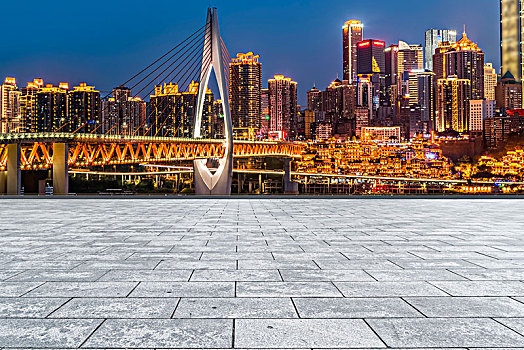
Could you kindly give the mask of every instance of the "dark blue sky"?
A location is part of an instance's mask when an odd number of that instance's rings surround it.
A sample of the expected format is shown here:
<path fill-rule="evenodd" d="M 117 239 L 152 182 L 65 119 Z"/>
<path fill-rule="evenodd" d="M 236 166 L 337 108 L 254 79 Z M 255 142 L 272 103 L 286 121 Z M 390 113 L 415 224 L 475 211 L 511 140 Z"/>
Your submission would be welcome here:
<path fill-rule="evenodd" d="M 364 37 L 386 40 L 388 44 L 402 40 L 412 44 L 423 43 L 425 30 L 429 28 L 452 28 L 461 33 L 465 23 L 470 39 L 477 42 L 486 54 L 486 61 L 499 65 L 499 17 L 497 0 L 318 0 L 273 0 L 251 1 L 221 0 L 195 0 L 191 1 L 169 0 L 136 1 L 106 0 L 75 1 L 53 0 L 49 1 L 25 0 L 2 3 L 3 34 L 0 43 L 0 77 L 15 76 L 20 86 L 38 76 L 51 83 L 62 81 L 73 83 L 85 81 L 104 91 L 124 81 L 185 38 L 205 23 L 206 10 L 209 5 L 218 7 L 221 25 L 221 33 L 232 56 L 238 52 L 252 51 L 261 55 L 264 81 L 278 73 L 290 76 L 299 83 L 299 103 L 304 103 L 306 91 L 314 84 L 323 89 L 341 72 L 341 28 L 346 19 L 356 18 L 364 21 Z"/>

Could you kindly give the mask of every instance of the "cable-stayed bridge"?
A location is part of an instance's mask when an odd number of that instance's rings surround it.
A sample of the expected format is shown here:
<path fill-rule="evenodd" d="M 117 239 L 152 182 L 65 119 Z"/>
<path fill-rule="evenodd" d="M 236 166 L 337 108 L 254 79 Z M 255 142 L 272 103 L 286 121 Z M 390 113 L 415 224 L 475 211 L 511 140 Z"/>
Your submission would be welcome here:
<path fill-rule="evenodd" d="M 278 157 L 287 159 L 300 156 L 305 146 L 297 143 L 261 141 L 234 141 L 229 98 L 230 75 L 229 70 L 230 56 L 220 34 L 216 9 L 209 9 L 206 24 L 145 68 L 119 86 L 127 91 L 136 91 L 133 98 L 149 97 L 154 93 L 160 97 L 151 102 L 147 115 L 141 115 L 131 121 L 125 103 L 119 103 L 118 97 L 114 95 L 112 110 L 101 110 L 108 119 L 98 123 L 73 115 L 49 132 L 9 134 L 0 134 L 0 193 L 19 194 L 21 190 L 21 171 L 53 169 L 53 186 L 55 194 L 68 194 L 68 168 L 85 168 L 108 165 L 158 163 L 181 161 L 193 161 L 196 194 L 230 194 L 233 168 L 233 157 Z M 213 139 L 210 130 L 209 82 L 213 72 L 215 76 L 220 96 L 219 105 L 224 122 L 223 139 Z M 176 97 L 167 98 L 165 92 L 157 87 L 163 85 L 176 90 Z M 218 168 L 212 172 L 206 167 L 209 159 L 218 160 Z M 123 128 L 124 124 L 132 124 L 134 128 Z M 198 85 L 198 94 L 194 91 Z"/>

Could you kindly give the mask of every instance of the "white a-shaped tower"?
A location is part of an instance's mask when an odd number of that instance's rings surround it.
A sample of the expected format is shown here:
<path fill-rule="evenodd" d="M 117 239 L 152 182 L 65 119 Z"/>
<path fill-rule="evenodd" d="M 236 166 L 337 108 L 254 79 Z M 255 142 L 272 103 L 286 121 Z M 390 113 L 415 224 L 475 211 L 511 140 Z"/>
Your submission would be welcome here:
<path fill-rule="evenodd" d="M 201 128 L 205 97 L 212 71 L 215 73 L 223 109 L 225 126 L 225 150 L 224 157 L 218 160 L 218 168 L 213 174 L 207 167 L 208 159 L 200 159 L 194 160 L 194 182 L 196 194 L 203 195 L 227 195 L 231 194 L 231 187 L 233 168 L 233 147 L 232 124 L 231 114 L 229 102 L 229 92 L 227 88 L 222 52 L 221 39 L 219 30 L 218 17 L 216 8 L 210 8 L 208 11 L 200 81 L 193 135 L 194 138 L 201 138 Z"/>

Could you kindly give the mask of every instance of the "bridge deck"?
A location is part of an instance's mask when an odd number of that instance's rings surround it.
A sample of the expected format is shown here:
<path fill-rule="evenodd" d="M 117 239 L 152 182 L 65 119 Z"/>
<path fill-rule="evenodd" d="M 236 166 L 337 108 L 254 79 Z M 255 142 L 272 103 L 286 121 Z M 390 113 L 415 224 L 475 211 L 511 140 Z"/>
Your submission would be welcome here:
<path fill-rule="evenodd" d="M 380 348 L 524 348 L 524 238 L 522 234 L 524 201 L 515 200 L 262 200 L 258 199 L 202 200 L 97 200 L 27 200 L 0 201 L 0 348 L 269 348 L 273 349 Z"/>

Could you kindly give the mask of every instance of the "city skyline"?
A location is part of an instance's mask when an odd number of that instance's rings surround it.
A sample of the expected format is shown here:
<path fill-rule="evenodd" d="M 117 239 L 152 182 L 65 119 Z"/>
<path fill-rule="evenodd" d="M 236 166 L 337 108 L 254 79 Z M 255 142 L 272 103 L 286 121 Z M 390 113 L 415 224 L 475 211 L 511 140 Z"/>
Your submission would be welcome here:
<path fill-rule="evenodd" d="M 344 4 L 331 0 L 322 13 L 315 12 L 315 19 L 299 16 L 303 13 L 320 8 L 308 1 L 297 6 L 296 1 L 279 7 L 279 11 L 272 11 L 273 2 L 251 7 L 252 17 L 239 16 L 248 7 L 240 2 L 215 1 L 211 6 L 217 6 L 223 19 L 221 31 L 232 55 L 238 52 L 255 51 L 261 55 L 263 84 L 275 74 L 283 74 L 298 82 L 298 103 L 305 106 L 306 91 L 314 85 L 323 90 L 337 76 L 342 77 L 342 66 L 341 28 L 345 21 L 352 18 L 360 19 L 365 26 L 364 38 L 374 38 L 386 41 L 387 45 L 403 40 L 411 44 L 424 44 L 424 31 L 431 28 L 449 28 L 461 33 L 465 23 L 469 38 L 478 43 L 486 54 L 486 62 L 492 62 L 497 72 L 500 65 L 498 41 L 499 36 L 498 25 L 499 21 L 498 2 L 468 0 L 452 6 L 454 10 L 443 15 L 441 7 L 451 6 L 451 1 L 440 1 L 438 6 L 407 1 L 395 7 L 398 15 L 391 16 L 392 5 L 384 2 L 381 10 L 362 4 Z M 73 27 L 72 33 L 63 32 L 63 37 L 71 40 L 62 40 L 58 37 L 46 37 L 46 41 L 29 37 L 22 46 L 15 36 L 8 36 L 4 46 L 5 51 L 0 60 L 0 74 L 4 76 L 15 76 L 20 86 L 37 77 L 56 84 L 62 80 L 74 84 L 85 81 L 103 91 L 109 91 L 144 66 L 149 59 L 165 52 L 194 28 L 202 22 L 202 13 L 208 4 L 187 4 L 173 12 L 170 20 L 165 19 L 165 14 L 156 14 L 157 20 L 156 27 L 147 25 L 149 12 L 142 13 L 136 9 L 126 7 L 121 18 L 106 21 L 104 13 L 96 11 L 98 2 L 91 2 L 89 7 L 82 5 L 74 5 L 87 19 L 96 12 L 96 18 L 86 25 L 86 32 L 79 26 L 74 27 L 68 8 L 60 8 L 60 2 L 44 9 L 34 1 L 34 7 L 25 15 L 30 22 L 40 16 L 46 17 L 46 21 L 41 23 L 42 31 Z M 24 26 L 16 26 L 18 16 L 12 16 L 7 19 L 6 25 L 24 36 L 29 29 Z M 19 5 L 7 3 L 6 7 L 12 13 L 17 13 Z M 410 16 L 411 29 L 407 29 L 400 17 Z M 133 26 L 122 29 L 124 17 L 129 21 L 135 21 Z M 120 4 L 103 4 L 109 12 Z M 72 42 L 71 36 L 75 33 L 83 33 Z M 110 63 L 116 60 L 122 63 L 116 66 Z M 437 8 L 427 12 L 431 5 Z M 135 19 L 143 17 L 144 23 Z M 104 30 L 109 30 L 110 35 L 104 34 Z M 294 20 L 284 20 L 288 16 Z M 165 7 L 171 5 L 159 3 Z"/>

